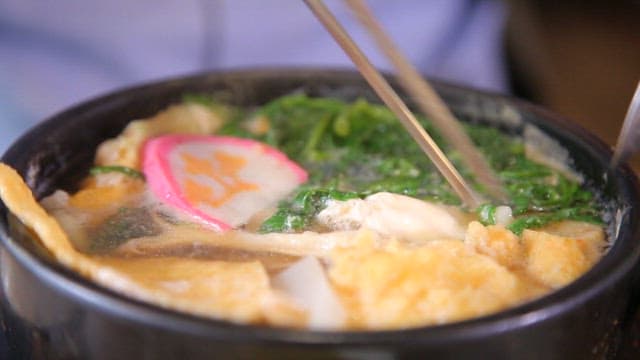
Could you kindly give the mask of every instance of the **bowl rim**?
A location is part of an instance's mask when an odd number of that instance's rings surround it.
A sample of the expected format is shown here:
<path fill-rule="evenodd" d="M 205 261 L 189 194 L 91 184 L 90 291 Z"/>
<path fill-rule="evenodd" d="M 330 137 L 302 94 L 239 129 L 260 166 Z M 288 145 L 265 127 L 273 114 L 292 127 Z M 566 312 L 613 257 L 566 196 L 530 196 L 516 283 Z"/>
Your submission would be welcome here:
<path fill-rule="evenodd" d="M 5 219 L 0 219 L 0 244 L 23 266 L 49 286 L 80 303 L 104 314 L 159 329 L 168 330 L 219 341 L 244 343 L 263 342 L 283 345 L 314 346 L 338 344 L 355 346 L 376 344 L 381 345 L 441 344 L 462 341 L 478 340 L 488 336 L 528 327 L 549 318 L 559 316 L 573 308 L 583 305 L 624 277 L 640 262 L 640 244 L 633 251 L 618 255 L 624 257 L 616 261 L 610 256 L 605 256 L 592 269 L 569 285 L 531 301 L 488 315 L 446 324 L 394 330 L 356 331 L 329 331 L 307 330 L 240 324 L 197 316 L 161 307 L 134 299 L 100 286 L 59 264 L 49 261 L 21 246 L 9 233 Z M 144 93 L 159 86 L 180 86 L 193 82 L 224 77 L 266 77 L 276 79 L 284 77 L 319 76 L 359 77 L 358 73 L 350 69 L 290 67 L 228 70 L 205 72 L 157 80 L 116 90 L 79 103 L 47 119 L 24 134 L 12 144 L 1 159 L 11 158 L 20 143 L 29 139 L 31 134 L 45 131 L 56 123 L 78 112 L 89 110 L 99 104 L 136 94 Z M 456 91 L 467 91 L 483 97 L 506 102 L 524 111 L 537 115 L 562 130 L 572 132 L 581 140 L 606 157 L 611 158 L 611 149 L 595 136 L 577 124 L 541 107 L 513 97 L 435 80 L 434 84 L 437 89 L 452 89 Z M 625 195 L 640 199 L 638 181 L 634 172 L 626 164 L 616 170 L 615 179 L 626 191 Z M 621 241 L 625 244 L 639 238 L 639 225 L 636 221 L 628 232 L 620 233 L 612 247 L 613 251 Z M 631 209 L 630 217 L 638 218 L 637 210 Z"/>

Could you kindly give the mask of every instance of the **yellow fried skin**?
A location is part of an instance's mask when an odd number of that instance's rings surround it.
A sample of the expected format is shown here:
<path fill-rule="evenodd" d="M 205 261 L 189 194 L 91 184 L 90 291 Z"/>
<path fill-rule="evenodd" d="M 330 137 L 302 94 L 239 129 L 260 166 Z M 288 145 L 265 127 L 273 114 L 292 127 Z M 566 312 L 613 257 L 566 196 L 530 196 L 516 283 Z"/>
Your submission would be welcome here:
<path fill-rule="evenodd" d="M 406 247 L 394 242 L 382 248 L 376 248 L 372 242 L 363 239 L 358 247 L 339 249 L 333 252 L 330 258 L 331 267 L 329 273 L 330 278 L 342 296 L 351 314 L 351 326 L 357 328 L 391 329 L 442 323 L 465 319 L 494 312 L 529 298 L 532 292 L 528 280 L 513 273 L 490 257 L 476 252 L 459 240 L 434 240 L 418 248 Z"/>
<path fill-rule="evenodd" d="M 479 253 L 492 257 L 500 264 L 508 268 L 516 268 L 523 265 L 525 258 L 524 250 L 520 243 L 520 239 L 513 233 L 502 226 L 494 225 L 486 227 L 476 221 L 474 221 L 469 224 L 465 237 L 465 243 L 469 245 Z"/>
<path fill-rule="evenodd" d="M 86 255 L 76 250 L 56 220 L 37 203 L 28 187 L 17 173 L 7 165 L 0 163 L 0 198 L 8 208 L 24 225 L 32 230 L 55 259 L 67 267 L 95 281 L 101 285 L 129 296 L 165 307 L 199 315 L 243 323 L 247 322 L 300 327 L 306 325 L 307 315 L 305 311 L 280 294 L 271 290 L 266 272 L 260 262 L 233 263 L 218 261 L 203 261 L 184 258 L 115 258 Z M 279 314 L 273 315 L 274 310 Z"/>
<path fill-rule="evenodd" d="M 445 323 L 490 314 L 529 300 L 565 285 L 579 277 L 598 261 L 606 244 L 604 232 L 599 226 L 577 222 L 565 221 L 536 230 L 525 230 L 520 238 L 501 226 L 484 226 L 472 220 L 468 226 L 464 240 L 443 239 L 423 242 L 419 245 L 388 239 L 381 240 L 376 234 L 364 229 L 345 238 L 337 238 L 312 251 L 326 262 L 330 281 L 348 314 L 347 329 L 394 329 Z M 135 298 L 161 306 L 202 316 L 242 323 L 261 323 L 280 326 L 305 327 L 308 321 L 308 312 L 286 295 L 273 289 L 264 266 L 257 260 L 237 262 L 184 258 L 163 254 L 150 255 L 140 251 L 132 252 L 128 258 L 115 255 L 89 255 L 77 250 L 57 221 L 38 204 L 26 184 L 12 168 L 0 163 L 0 197 L 12 213 L 38 236 L 44 245 L 59 262 L 106 287 Z M 129 182 L 121 189 L 89 185 L 82 191 L 68 198 L 69 207 L 97 213 L 127 197 L 126 193 L 132 190 L 140 191 L 139 184 Z M 261 246 L 262 235 L 254 234 L 255 238 L 228 238 L 224 244 L 229 247 Z M 173 235 L 182 242 L 197 238 L 198 231 L 164 235 L 155 241 L 169 241 Z M 291 242 L 291 249 L 299 242 Z M 58 206 L 66 206 L 63 200 Z"/>
<path fill-rule="evenodd" d="M 382 246 L 363 235 L 357 245 L 336 249 L 331 254 L 329 276 L 342 298 L 351 315 L 349 326 L 355 328 L 391 329 L 450 322 L 488 314 L 535 298 L 574 280 L 588 270 L 600 258 L 605 241 L 604 232 L 596 225 L 573 222 L 555 223 L 549 230 L 556 234 L 527 230 L 521 238 L 501 226 L 486 226 L 474 221 L 469 224 L 464 242 L 453 240 L 436 240 L 419 247 L 412 247 L 396 241 Z"/>
<path fill-rule="evenodd" d="M 175 257 L 131 258 L 103 257 L 94 259 L 99 264 L 111 269 L 117 269 L 118 273 L 126 276 L 131 282 L 122 281 L 112 285 L 130 294 L 138 293 L 143 297 L 151 297 L 155 303 L 187 312 L 214 318 L 227 319 L 242 323 L 265 323 L 268 318 L 273 325 L 302 326 L 306 323 L 306 313 L 300 308 L 271 293 L 268 275 L 259 261 L 239 262 L 209 261 Z M 118 278 L 112 278 L 111 274 L 105 272 L 94 275 L 110 281 L 118 282 Z M 277 308 L 280 316 L 266 316 Z"/>
<path fill-rule="evenodd" d="M 169 133 L 198 134 L 210 134 L 214 132 L 224 123 L 220 115 L 203 105 L 195 103 L 187 103 L 170 107 L 150 118 L 131 122 L 118 137 L 106 141 L 99 146 L 95 160 L 96 165 L 117 165 L 140 169 L 140 149 L 145 140 L 151 137 Z"/>
<path fill-rule="evenodd" d="M 526 270 L 530 275 L 546 285 L 555 289 L 563 286 L 573 281 L 593 266 L 599 259 L 605 244 L 603 231 L 599 236 L 597 231 L 584 233 L 581 237 L 579 232 L 576 237 L 567 237 L 539 231 L 525 230 L 521 236 L 527 259 Z"/>

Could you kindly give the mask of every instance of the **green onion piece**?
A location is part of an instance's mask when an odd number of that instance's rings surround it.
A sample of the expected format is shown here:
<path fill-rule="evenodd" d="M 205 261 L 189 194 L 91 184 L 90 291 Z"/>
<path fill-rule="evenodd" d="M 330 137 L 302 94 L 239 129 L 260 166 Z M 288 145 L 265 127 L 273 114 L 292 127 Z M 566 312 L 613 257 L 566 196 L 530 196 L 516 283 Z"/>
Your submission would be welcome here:
<path fill-rule="evenodd" d="M 123 166 L 113 165 L 111 166 L 95 166 L 90 169 L 90 174 L 93 175 L 103 174 L 112 172 L 116 172 L 124 174 L 128 176 L 136 179 L 145 180 L 144 174 L 139 171 L 132 168 L 127 167 Z"/>
<path fill-rule="evenodd" d="M 486 203 L 478 207 L 477 211 L 480 222 L 484 225 L 495 225 L 496 223 L 495 216 L 496 208 L 497 207 L 489 203 Z"/>

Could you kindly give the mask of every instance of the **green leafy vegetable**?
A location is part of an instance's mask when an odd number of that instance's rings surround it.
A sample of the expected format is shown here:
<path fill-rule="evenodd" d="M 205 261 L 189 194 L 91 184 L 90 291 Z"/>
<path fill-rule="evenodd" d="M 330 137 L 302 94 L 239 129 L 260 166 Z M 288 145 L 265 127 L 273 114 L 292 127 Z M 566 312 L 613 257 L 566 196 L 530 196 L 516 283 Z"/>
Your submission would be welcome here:
<path fill-rule="evenodd" d="M 101 253 L 115 248 L 130 239 L 147 236 L 153 236 L 161 234 L 161 227 L 156 223 L 148 209 L 144 208 L 130 208 L 124 207 L 119 209 L 116 213 L 110 216 L 101 224 L 90 233 L 92 239 L 90 252 Z"/>
<path fill-rule="evenodd" d="M 222 130 L 223 134 L 250 137 L 267 143 L 281 150 L 309 171 L 310 177 L 308 183 L 289 199 L 280 204 L 275 214 L 262 224 L 261 232 L 293 232 L 313 228 L 315 216 L 331 201 L 365 197 L 376 192 L 386 191 L 453 205 L 459 204 L 459 199 L 389 110 L 383 106 L 372 104 L 362 99 L 349 103 L 330 98 L 311 98 L 304 95 L 292 95 L 279 98 L 258 109 L 254 113 L 226 123 Z M 597 205 L 591 193 L 554 170 L 526 158 L 523 143 L 518 139 L 507 136 L 494 128 L 468 124 L 464 126 L 471 138 L 477 145 L 506 186 L 514 216 L 510 229 L 519 234 L 525 228 L 541 226 L 552 221 L 571 219 L 594 222 L 600 221 Z M 459 154 L 449 148 L 429 121 L 421 117 L 420 122 L 466 178 L 472 179 L 470 172 L 462 164 Z M 267 133 L 253 134 L 247 131 L 249 121 L 257 116 L 267 118 L 270 125 Z M 477 209 L 480 220 L 486 224 L 495 224 L 495 206 L 486 205 Z M 478 184 L 473 185 L 482 192 Z"/>
<path fill-rule="evenodd" d="M 95 166 L 90 169 L 90 174 L 95 175 L 108 173 L 115 172 L 124 174 L 130 177 L 143 180 L 145 179 L 144 174 L 132 168 L 121 166 L 114 165 L 112 166 Z"/>
<path fill-rule="evenodd" d="M 478 215 L 479 220 L 482 224 L 487 225 L 492 225 L 496 224 L 495 214 L 496 212 L 496 206 L 492 204 L 483 204 L 476 210 Z"/>
<path fill-rule="evenodd" d="M 336 190 L 312 188 L 298 191 L 296 196 L 291 201 L 285 202 L 280 206 L 277 212 L 263 223 L 260 230 L 262 232 L 287 231 L 297 231 L 305 229 L 312 225 L 312 221 L 314 216 L 327 206 L 330 201 L 345 201 L 350 199 L 361 198 L 360 194 L 353 192 L 344 192 Z"/>
<path fill-rule="evenodd" d="M 539 227 L 555 221 L 564 220 L 573 220 L 593 223 L 602 224 L 602 220 L 598 213 L 594 209 L 585 207 L 578 207 L 562 209 L 557 211 L 519 217 L 507 227 L 507 228 L 519 236 L 525 229 Z"/>

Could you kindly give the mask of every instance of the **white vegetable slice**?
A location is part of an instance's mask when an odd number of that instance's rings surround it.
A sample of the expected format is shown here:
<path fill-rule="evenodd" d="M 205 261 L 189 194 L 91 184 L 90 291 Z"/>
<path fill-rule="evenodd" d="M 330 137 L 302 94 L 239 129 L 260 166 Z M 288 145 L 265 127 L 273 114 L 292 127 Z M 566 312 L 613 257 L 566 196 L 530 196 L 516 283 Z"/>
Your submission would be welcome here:
<path fill-rule="evenodd" d="M 308 326 L 312 329 L 338 329 L 344 326 L 346 318 L 346 312 L 331 285 L 320 262 L 315 257 L 307 256 L 297 262 L 276 276 L 273 280 L 273 287 L 291 296 L 299 305 L 304 306 L 310 313 Z"/>
<path fill-rule="evenodd" d="M 508 206 L 497 206 L 495 212 L 495 221 L 497 225 L 499 225 L 508 226 L 513 220 L 512 209 Z"/>

